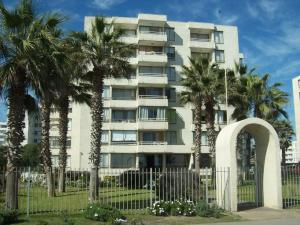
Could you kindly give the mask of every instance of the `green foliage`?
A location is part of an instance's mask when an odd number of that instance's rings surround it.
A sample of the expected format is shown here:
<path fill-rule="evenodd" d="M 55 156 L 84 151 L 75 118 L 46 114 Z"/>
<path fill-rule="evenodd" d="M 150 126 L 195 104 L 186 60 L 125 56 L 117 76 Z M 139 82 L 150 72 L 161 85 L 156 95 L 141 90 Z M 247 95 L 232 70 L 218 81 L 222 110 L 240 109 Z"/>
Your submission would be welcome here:
<path fill-rule="evenodd" d="M 0 212 L 0 225 L 4 225 L 13 223 L 18 221 L 18 212 L 15 210 L 7 210 L 3 212 Z"/>
<path fill-rule="evenodd" d="M 84 213 L 85 218 L 98 221 L 105 222 L 111 222 L 113 223 L 121 219 L 125 219 L 125 218 L 119 210 L 108 205 L 103 204 L 99 203 L 94 203 L 89 205 Z"/>
<path fill-rule="evenodd" d="M 4 168 L 6 165 L 6 157 L 7 147 L 5 146 L 0 146 L 0 169 Z"/>
<path fill-rule="evenodd" d="M 150 211 L 151 214 L 158 216 L 195 216 L 196 214 L 194 202 L 190 201 L 176 200 L 174 201 L 158 201 L 154 203 Z"/>
<path fill-rule="evenodd" d="M 196 212 L 197 216 L 205 217 L 209 217 L 220 218 L 222 215 L 223 211 L 224 210 L 215 205 L 210 205 L 205 202 L 206 201 L 201 201 L 196 204 Z"/>
<path fill-rule="evenodd" d="M 28 166 L 32 167 L 36 167 L 40 165 L 40 149 L 39 145 L 35 144 L 28 144 L 24 146 L 22 150 L 21 166 L 24 167 L 28 167 Z"/>

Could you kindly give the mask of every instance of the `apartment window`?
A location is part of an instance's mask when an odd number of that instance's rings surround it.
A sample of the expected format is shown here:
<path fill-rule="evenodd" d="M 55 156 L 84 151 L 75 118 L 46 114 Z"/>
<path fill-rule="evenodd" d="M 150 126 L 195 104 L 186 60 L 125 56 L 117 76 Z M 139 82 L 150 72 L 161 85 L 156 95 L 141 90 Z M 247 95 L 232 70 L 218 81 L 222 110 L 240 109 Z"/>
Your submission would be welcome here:
<path fill-rule="evenodd" d="M 167 66 L 166 71 L 168 78 L 169 81 L 176 81 L 176 72 L 175 67 L 168 67 Z"/>
<path fill-rule="evenodd" d="M 139 46 L 139 53 L 142 54 L 151 54 L 149 55 L 158 54 L 162 54 L 163 52 L 163 47 L 159 46 Z"/>
<path fill-rule="evenodd" d="M 53 136 L 49 138 L 50 146 L 50 148 L 54 149 L 58 149 L 60 146 L 59 141 L 59 137 L 57 136 Z M 71 137 L 67 137 L 67 141 L 66 145 L 67 149 L 71 148 Z"/>
<path fill-rule="evenodd" d="M 164 142 L 164 133 L 162 132 L 146 131 L 147 132 L 142 132 L 140 135 L 140 139 L 143 143 L 144 144 L 150 143 L 151 145 L 154 142 Z"/>
<path fill-rule="evenodd" d="M 136 35 L 136 30 L 124 30 L 122 36 L 123 37 L 135 37 Z"/>
<path fill-rule="evenodd" d="M 188 168 L 190 159 L 190 155 L 188 154 L 167 154 L 166 157 L 166 164 L 168 168 L 172 168 L 181 167 Z"/>
<path fill-rule="evenodd" d="M 109 99 L 110 97 L 110 87 L 108 86 L 104 86 L 104 89 L 102 95 L 103 99 Z"/>
<path fill-rule="evenodd" d="M 50 130 L 53 131 L 58 131 L 59 129 L 59 119 L 52 118 L 51 120 L 50 118 Z M 72 127 L 72 119 L 69 118 L 68 121 L 68 126 L 67 124 L 68 128 L 68 131 L 71 131 Z"/>
<path fill-rule="evenodd" d="M 135 122 L 136 120 L 136 111 L 134 110 L 113 110 L 112 113 L 112 121 L 115 122 Z"/>
<path fill-rule="evenodd" d="M 225 62 L 225 60 L 224 51 L 222 50 L 216 50 L 215 53 L 215 61 L 218 62 L 222 62 L 220 63 Z"/>
<path fill-rule="evenodd" d="M 176 123 L 176 109 L 168 109 L 167 114 L 168 122 L 174 124 Z"/>
<path fill-rule="evenodd" d="M 105 130 L 103 130 L 101 136 L 101 143 L 104 144 L 108 144 L 109 142 L 109 131 Z"/>
<path fill-rule="evenodd" d="M 165 108 L 159 107 L 140 107 L 140 111 L 139 109 L 140 114 L 139 116 L 140 120 L 149 120 L 160 121 L 164 121 L 165 119 Z"/>
<path fill-rule="evenodd" d="M 135 100 L 136 98 L 136 93 L 135 89 L 113 89 L 112 92 L 112 99 L 115 100 Z"/>
<path fill-rule="evenodd" d="M 139 26 L 139 32 L 144 33 L 162 33 L 163 31 L 163 27 L 147 26 Z"/>
<path fill-rule="evenodd" d="M 167 131 L 166 134 L 166 140 L 169 146 L 170 145 L 176 145 L 177 143 L 177 135 L 176 131 Z"/>
<path fill-rule="evenodd" d="M 223 31 L 215 31 L 214 34 L 215 43 L 219 44 L 223 44 L 224 42 Z"/>
<path fill-rule="evenodd" d="M 215 114 L 215 122 L 219 124 L 225 124 L 227 121 L 227 112 L 224 110 L 219 110 L 221 111 L 217 111 Z"/>
<path fill-rule="evenodd" d="M 168 59 L 173 60 L 175 60 L 175 47 L 167 47 L 166 50 L 167 55 Z"/>
<path fill-rule="evenodd" d="M 167 40 L 170 41 L 175 41 L 175 33 L 174 28 L 168 27 L 166 28 L 165 28 L 167 36 Z"/>
<path fill-rule="evenodd" d="M 51 158 L 52 163 L 53 167 L 59 167 L 59 155 L 53 155 Z M 71 166 L 71 156 L 67 156 L 67 167 L 70 168 Z"/>
<path fill-rule="evenodd" d="M 108 168 L 109 166 L 109 154 L 107 153 L 101 153 L 100 156 L 100 168 Z"/>
<path fill-rule="evenodd" d="M 139 74 L 142 75 L 160 75 L 160 77 L 163 73 L 163 67 L 146 66 L 145 66 L 140 66 L 139 69 Z"/>
<path fill-rule="evenodd" d="M 190 39 L 193 41 L 208 42 L 210 41 L 210 35 L 208 34 L 192 33 L 190 35 Z"/>
<path fill-rule="evenodd" d="M 192 52 L 191 54 L 191 58 L 194 59 L 198 58 L 209 59 L 210 55 L 209 53 L 205 52 Z"/>
<path fill-rule="evenodd" d="M 131 168 L 136 167 L 136 158 L 135 154 L 125 153 L 112 153 L 111 156 L 111 168 Z"/>
<path fill-rule="evenodd" d="M 176 100 L 176 89 L 174 88 L 167 88 L 166 91 L 166 95 L 169 101 L 171 101 L 175 102 Z"/>
<path fill-rule="evenodd" d="M 207 132 L 205 131 L 201 131 L 201 145 L 203 146 L 208 145 Z M 195 144 L 195 131 L 193 131 L 193 141 Z"/>
<path fill-rule="evenodd" d="M 38 141 L 35 137 L 34 142 L 35 144 L 39 142 Z"/>
<path fill-rule="evenodd" d="M 148 97 L 163 96 L 163 88 L 139 88 L 139 95 L 144 97 Z"/>
<path fill-rule="evenodd" d="M 109 108 L 104 108 L 103 111 L 103 122 L 108 122 L 110 117 L 110 112 Z"/>
<path fill-rule="evenodd" d="M 136 143 L 137 138 L 136 137 L 136 131 L 112 131 L 112 143 L 116 144 L 121 143 Z"/>
<path fill-rule="evenodd" d="M 205 123 L 205 111 L 201 111 L 201 123 Z M 193 108 L 192 112 L 192 116 L 194 117 L 192 117 L 193 121 L 194 124 L 195 122 L 195 111 Z"/>

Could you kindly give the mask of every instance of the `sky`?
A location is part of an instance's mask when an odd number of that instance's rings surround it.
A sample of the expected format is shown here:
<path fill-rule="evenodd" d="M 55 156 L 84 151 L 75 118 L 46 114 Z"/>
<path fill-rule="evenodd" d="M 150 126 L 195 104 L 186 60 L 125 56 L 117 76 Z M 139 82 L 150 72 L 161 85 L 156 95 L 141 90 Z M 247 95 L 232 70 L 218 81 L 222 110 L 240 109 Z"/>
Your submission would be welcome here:
<path fill-rule="evenodd" d="M 271 76 L 271 83 L 276 82 L 280 82 L 284 84 L 283 89 L 290 94 L 290 102 L 286 108 L 289 114 L 289 118 L 294 125 L 294 115 L 292 95 L 292 78 L 300 74 L 300 0 L 36 0 L 36 10 L 41 13 L 50 10 L 62 13 L 68 17 L 68 21 L 64 25 L 65 30 L 83 30 L 83 21 L 85 16 L 117 16 L 136 17 L 138 13 L 146 13 L 163 14 L 167 15 L 168 20 L 208 22 L 212 23 L 234 25 L 238 27 L 240 52 L 244 53 L 245 61 L 249 68 L 256 68 L 258 73 L 263 74 L 268 72 Z M 6 121 L 6 111 L 5 104 L 0 104 L 0 121 Z M 4 4 L 11 9 L 16 4 L 17 0 L 3 0 Z"/>

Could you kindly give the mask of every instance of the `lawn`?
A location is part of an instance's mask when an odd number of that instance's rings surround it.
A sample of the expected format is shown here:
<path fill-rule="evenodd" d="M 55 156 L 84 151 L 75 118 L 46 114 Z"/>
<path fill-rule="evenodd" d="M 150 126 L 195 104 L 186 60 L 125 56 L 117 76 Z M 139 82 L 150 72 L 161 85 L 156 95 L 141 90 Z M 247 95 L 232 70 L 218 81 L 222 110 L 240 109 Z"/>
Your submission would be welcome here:
<path fill-rule="evenodd" d="M 172 216 L 168 217 L 161 217 L 153 216 L 145 214 L 139 214 L 134 216 L 132 215 L 128 215 L 128 222 L 124 224 L 133 225 L 133 224 L 138 225 L 182 225 L 191 224 L 212 223 L 223 222 L 240 221 L 241 217 L 230 214 L 227 214 L 222 217 L 218 219 L 214 218 L 192 217 L 176 217 Z M 65 220 L 66 217 L 62 215 L 37 215 L 39 216 L 21 217 L 19 222 L 14 224 L 27 225 L 42 225 L 40 224 L 49 225 L 68 225 L 72 223 L 66 223 Z M 106 224 L 104 223 L 100 223 L 96 221 L 93 221 L 86 219 L 81 215 L 72 215 L 67 217 L 67 220 L 71 222 L 75 225 L 95 225 Z"/>

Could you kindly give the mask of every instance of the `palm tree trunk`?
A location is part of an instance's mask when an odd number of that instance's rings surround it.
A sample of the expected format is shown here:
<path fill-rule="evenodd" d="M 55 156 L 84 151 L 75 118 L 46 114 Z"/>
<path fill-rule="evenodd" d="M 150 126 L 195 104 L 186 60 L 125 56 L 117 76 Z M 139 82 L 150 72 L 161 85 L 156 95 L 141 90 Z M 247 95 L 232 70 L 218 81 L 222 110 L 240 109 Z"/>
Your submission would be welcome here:
<path fill-rule="evenodd" d="M 68 115 L 69 101 L 68 96 L 64 97 L 63 96 L 61 100 L 59 106 L 59 142 L 60 146 L 59 157 L 59 181 L 58 192 L 60 193 L 65 192 L 65 174 L 67 162 L 67 149 L 66 151 L 67 145 L 67 141 L 68 121 Z"/>
<path fill-rule="evenodd" d="M 25 94 L 25 87 L 23 82 L 20 82 L 20 84 L 10 88 L 8 95 L 8 119 L 7 126 L 8 124 L 7 141 L 8 145 L 7 160 L 6 185 L 6 200 L 5 205 L 6 209 L 18 209 L 18 179 L 17 168 L 18 162 L 20 158 L 21 148 L 21 144 L 24 139 L 23 128 L 24 128 L 25 108 L 24 104 Z"/>
<path fill-rule="evenodd" d="M 215 125 L 215 114 L 214 105 L 212 100 L 208 100 L 210 101 L 205 102 L 205 117 L 206 121 L 207 137 L 208 140 L 209 150 L 211 157 L 211 164 L 212 168 L 215 168 L 215 151 L 216 133 L 214 123 Z"/>
<path fill-rule="evenodd" d="M 91 129 L 91 147 L 89 159 L 91 164 L 90 178 L 89 199 L 90 203 L 98 199 L 99 193 L 99 173 L 98 175 L 100 161 L 101 143 L 102 123 L 103 103 L 102 99 L 103 85 L 103 80 L 101 74 L 98 72 L 96 73 L 100 75 L 94 80 L 93 85 L 91 104 L 91 116 L 92 120 Z"/>
<path fill-rule="evenodd" d="M 201 106 L 202 104 L 200 103 L 196 106 L 195 111 L 195 152 L 194 150 L 195 158 L 195 171 L 198 175 L 200 171 L 200 166 L 201 148 L 201 131 L 202 133 L 201 124 L 201 113 L 202 111 Z"/>
<path fill-rule="evenodd" d="M 49 139 L 50 121 L 50 109 L 51 105 L 49 100 L 47 99 L 42 99 L 41 102 L 41 125 L 42 123 L 41 130 L 41 155 L 44 168 L 44 173 L 45 171 L 47 179 L 48 195 L 50 197 L 54 197 L 55 195 L 54 179 L 52 171 L 52 166 L 51 155 Z"/>

